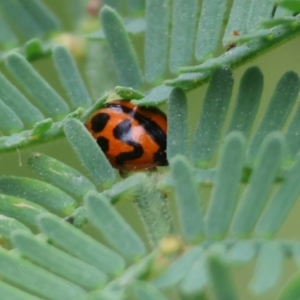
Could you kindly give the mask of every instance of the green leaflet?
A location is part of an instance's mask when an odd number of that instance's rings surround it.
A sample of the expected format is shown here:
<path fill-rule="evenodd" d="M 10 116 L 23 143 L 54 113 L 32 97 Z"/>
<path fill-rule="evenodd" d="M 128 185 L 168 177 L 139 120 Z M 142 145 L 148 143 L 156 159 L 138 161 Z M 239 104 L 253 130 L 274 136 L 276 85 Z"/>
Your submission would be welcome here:
<path fill-rule="evenodd" d="M 10 109 L 14 111 L 14 112 L 25 124 L 32 125 L 38 121 L 44 120 L 44 117 L 40 111 L 28 101 L 22 93 L 17 90 L 15 86 L 8 81 L 1 73 L 0 75 L 0 98 Z"/>
<path fill-rule="evenodd" d="M 141 281 L 136 281 L 132 286 L 134 293 L 134 299 L 139 300 L 141 299 L 146 300 L 167 300 L 167 298 L 157 289 L 152 285 L 148 283 Z"/>
<path fill-rule="evenodd" d="M 247 22 L 247 32 L 250 32 L 258 28 L 262 18 L 270 18 L 273 10 L 274 2 L 273 0 L 266 0 L 262 1 L 258 0 L 252 0 L 249 8 L 249 12 Z"/>
<path fill-rule="evenodd" d="M 201 195 L 199 195 L 198 188 L 194 179 L 194 175 L 191 166 L 188 162 L 185 157 L 179 155 L 174 157 L 171 161 L 171 170 L 172 178 L 174 183 L 175 191 L 175 195 L 180 223 L 183 234 L 186 240 L 190 241 L 194 241 L 200 238 L 204 231 L 203 224 L 203 215 L 202 210 L 200 204 Z"/>
<path fill-rule="evenodd" d="M 12 134 L 21 131 L 24 127 L 22 122 L 18 116 L 5 104 L 0 100 L 0 130 L 4 132 L 5 133 Z"/>
<path fill-rule="evenodd" d="M 200 294 L 207 285 L 209 281 L 209 276 L 206 263 L 206 257 L 203 253 L 197 260 L 193 265 L 180 284 L 179 288 L 181 292 L 185 295 L 193 297 L 193 296 L 198 295 Z"/>
<path fill-rule="evenodd" d="M 173 0 L 172 26 L 171 39 L 170 52 L 169 67 L 172 73 L 176 73 L 180 67 L 187 65 L 191 62 L 193 53 L 193 44 L 196 27 L 198 4 L 197 0 L 188 1 L 184 0 Z"/>
<path fill-rule="evenodd" d="M 0 273 L 2 277 L 19 286 L 25 289 L 33 292 L 42 297 L 53 300 L 63 300 L 70 299 L 79 300 L 86 296 L 86 292 L 78 286 L 48 272 L 19 257 L 4 249 L 0 248 Z"/>
<path fill-rule="evenodd" d="M 35 20 L 44 31 L 45 33 L 60 29 L 60 23 L 58 19 L 56 17 L 44 4 L 44 3 L 38 0 L 33 0 L 29 1 L 21 1 L 22 4 L 25 9 L 30 12 L 31 17 Z"/>
<path fill-rule="evenodd" d="M 60 46 L 56 46 L 53 50 L 53 56 L 54 62 L 60 78 L 65 89 L 71 102 L 72 109 L 75 109 L 79 107 L 86 108 L 91 105 L 91 100 L 89 96 L 83 81 L 79 72 L 76 66 L 75 62 L 70 53 L 65 47 Z"/>
<path fill-rule="evenodd" d="M 30 60 L 30 62 L 35 60 L 48 57 L 52 54 L 51 52 L 51 48 L 43 43 L 40 39 L 35 38 L 30 40 L 24 45 L 24 55 L 29 62 Z"/>
<path fill-rule="evenodd" d="M 195 55 L 197 60 L 201 61 L 214 53 L 217 47 L 220 34 L 222 29 L 223 21 L 226 10 L 227 4 L 227 0 L 203 0 L 200 19 L 198 29 L 195 50 Z"/>
<path fill-rule="evenodd" d="M 59 21 L 49 9 L 45 6 L 43 2 L 37 0 L 27 1 L 15 1 L 17 0 L 10 1 L 0 0 L 0 6 L 1 10 L 7 22 L 12 28 L 13 30 L 17 31 L 17 35 L 21 40 L 38 37 L 55 30 L 59 29 L 60 25 Z M 5 25 L 3 28 L 1 25 L 1 34 L 6 34 L 5 42 L 16 43 L 16 38 Z"/>
<path fill-rule="evenodd" d="M 297 98 L 299 91 L 300 84 L 298 75 L 291 71 L 284 74 L 281 78 L 277 84 L 269 103 L 267 110 L 258 127 L 253 137 L 249 146 L 248 151 L 247 160 L 252 163 L 257 155 L 260 146 L 263 140 L 267 134 L 273 131 L 281 130 L 285 123 Z"/>
<path fill-rule="evenodd" d="M 10 239 L 10 236 L 13 231 L 19 229 L 25 231 L 31 231 L 25 225 L 13 218 L 8 217 L 4 215 L 0 215 L 0 235 L 1 239 L 3 237 L 8 240 Z"/>
<path fill-rule="evenodd" d="M 280 276 L 282 267 L 284 254 L 279 244 L 276 240 L 272 242 L 262 243 L 262 249 L 260 250 L 255 271 L 254 276 L 250 283 L 250 288 L 258 294 L 260 294 L 268 290 L 275 285 Z"/>
<path fill-rule="evenodd" d="M 112 167 L 106 158 L 100 147 L 96 143 L 93 138 L 84 127 L 84 125 L 79 121 L 75 119 L 67 119 L 64 123 L 64 130 L 67 139 L 75 152 L 84 166 L 89 172 L 93 179 L 97 184 L 102 184 L 114 181 L 115 177 L 115 173 Z"/>
<path fill-rule="evenodd" d="M 125 221 L 110 203 L 108 199 L 104 196 L 95 192 L 89 192 L 85 197 L 85 205 L 87 212 L 87 216 L 90 222 L 99 230 L 110 244 L 126 258 L 129 260 L 134 260 L 140 257 L 145 254 L 146 250 L 143 242 L 138 236 L 135 232 Z"/>
<path fill-rule="evenodd" d="M 116 183 L 109 189 L 104 191 L 102 194 L 110 198 L 113 203 L 115 203 L 120 197 L 124 196 L 124 193 L 132 190 L 141 184 L 146 178 L 146 174 L 140 172 L 135 174 L 134 174 Z"/>
<path fill-rule="evenodd" d="M 226 137 L 222 145 L 219 155 L 218 164 L 216 169 L 215 182 L 206 216 L 206 235 L 210 238 L 220 238 L 225 236 L 229 227 L 237 203 L 237 199 L 244 162 L 245 140 L 240 132 L 233 132 Z"/>
<path fill-rule="evenodd" d="M 2 281 L 0 281 L 0 293 L 2 298 L 3 296 L 3 299 L 18 300 L 42 300 L 41 298 L 31 295 L 20 290 Z"/>
<path fill-rule="evenodd" d="M 144 94 L 130 87 L 116 86 L 114 89 L 117 94 L 123 99 L 127 99 L 130 100 L 134 99 L 138 99 L 138 100 L 144 97 Z"/>
<path fill-rule="evenodd" d="M 96 291 L 94 293 L 97 297 L 91 299 L 112 299 L 109 297 L 113 296 L 112 300 L 113 299 L 124 299 L 125 290 L 138 279 L 142 278 L 144 274 L 146 274 L 149 272 L 154 260 L 156 256 L 156 252 L 151 254 L 147 255 L 138 262 L 133 265 L 129 267 L 118 277 L 109 283 L 104 289 Z M 105 296 L 110 298 L 100 298 Z"/>
<path fill-rule="evenodd" d="M 46 118 L 48 119 L 45 119 L 36 123 L 35 124 L 31 134 L 31 137 L 37 138 L 42 135 L 52 127 L 53 121 L 51 118 Z"/>
<path fill-rule="evenodd" d="M 78 197 L 83 197 L 86 192 L 90 190 L 95 190 L 96 188 L 86 177 L 76 170 L 61 162 L 44 154 L 36 153 L 30 156 L 28 160 L 28 165 L 31 170 L 42 179 L 47 182 L 53 185 L 58 187 L 64 191 Z"/>
<path fill-rule="evenodd" d="M 204 101 L 202 113 L 195 132 L 193 143 L 193 161 L 203 164 L 207 163 L 212 157 L 216 149 L 227 112 L 232 90 L 233 83 L 232 74 L 229 69 L 218 69 L 212 78 Z"/>
<path fill-rule="evenodd" d="M 121 84 L 127 86 L 138 87 L 142 85 L 142 77 L 141 72 L 139 68 L 137 58 L 127 33 L 118 14 L 114 10 L 107 6 L 104 6 L 101 10 L 100 15 L 101 21 L 106 38 L 113 56 L 117 71 L 119 79 Z"/>
<path fill-rule="evenodd" d="M 14 197 L 1 194 L 0 195 L 0 214 L 7 216 L 28 224 L 35 225 L 36 225 L 36 217 L 41 213 L 47 212 L 44 208 L 34 203 L 21 198 Z"/>
<path fill-rule="evenodd" d="M 12 240 L 14 245 L 21 253 L 21 254 L 34 263 L 57 275 L 82 287 L 89 290 L 94 289 L 104 284 L 106 280 L 106 277 L 104 273 L 92 266 L 64 252 L 45 242 L 38 239 L 38 237 L 32 234 L 21 230 L 17 230 L 12 235 Z"/>
<path fill-rule="evenodd" d="M 216 299 L 222 300 L 226 300 L 230 299 L 233 300 L 238 299 L 235 289 L 232 282 L 228 267 L 224 261 L 215 253 L 211 253 L 208 255 L 207 262 L 208 268 L 210 275 L 212 283 L 213 289 Z"/>
<path fill-rule="evenodd" d="M 38 224 L 40 229 L 51 241 L 55 245 L 71 254 L 92 266 L 93 266 L 102 271 L 107 273 L 117 275 L 124 267 L 124 260 L 119 255 L 100 243 L 65 221 L 53 215 L 47 214 L 43 214 L 38 219 Z"/>
<path fill-rule="evenodd" d="M 232 233 L 236 235 L 242 235 L 249 234 L 255 225 L 265 206 L 272 188 L 275 175 L 281 163 L 283 154 L 283 137 L 278 133 L 271 133 L 264 141 L 258 154 L 258 158 L 255 165 L 248 185 L 239 204 L 232 226 Z"/>
<path fill-rule="evenodd" d="M 263 89 L 263 75 L 258 67 L 252 67 L 247 69 L 243 75 L 240 84 L 236 102 L 235 107 L 233 113 L 231 117 L 231 121 L 228 127 L 227 131 L 228 133 L 234 130 L 241 131 L 245 137 L 249 136 L 255 118 L 257 113 L 258 107 L 260 102 Z"/>
<path fill-rule="evenodd" d="M 240 35 L 244 34 L 246 31 L 246 27 L 245 18 L 246 20 L 249 13 L 249 7 L 251 3 L 251 1 L 245 0 L 234 0 L 233 5 L 230 11 L 230 15 L 229 18 L 223 38 L 223 44 L 224 46 L 228 45 L 228 44 L 234 33 L 234 31 Z"/>
<path fill-rule="evenodd" d="M 238 240 L 226 253 L 226 259 L 229 263 L 238 264 L 249 262 L 255 256 L 256 252 L 256 242 L 253 240 Z"/>
<path fill-rule="evenodd" d="M 273 198 L 271 202 L 267 207 L 262 216 L 257 226 L 256 230 L 256 234 L 262 236 L 269 236 L 275 234 L 280 228 L 287 217 L 293 206 L 298 198 L 300 192 L 300 188 L 299 184 L 300 180 L 300 156 L 298 155 L 295 163 L 292 168 L 290 168 L 287 174 L 285 179 L 279 188 L 277 192 Z"/>
<path fill-rule="evenodd" d="M 69 113 L 69 108 L 65 102 L 57 92 L 47 83 L 21 55 L 14 53 L 9 55 L 6 59 L 6 66 L 10 72 L 15 78 L 33 98 L 42 111 L 46 112 L 48 116 L 52 117 L 56 120 L 60 119 Z"/>
<path fill-rule="evenodd" d="M 189 144 L 188 135 L 188 124 L 187 105 L 187 101 L 186 97 L 184 93 L 181 89 L 177 88 L 172 91 L 169 97 L 168 110 L 168 114 L 167 145 L 167 156 L 169 160 L 177 154 L 186 155 L 188 154 L 188 148 Z"/>
<path fill-rule="evenodd" d="M 8 22 L 14 21 L 15 28 L 22 37 L 26 39 L 42 36 L 44 32 L 43 28 L 39 25 L 29 12 L 25 8 L 22 4 L 22 1 L 15 1 L 17 0 L 12 1 L 0 0 L 0 8 L 4 13 L 5 17 Z"/>
<path fill-rule="evenodd" d="M 177 284 L 181 280 L 183 279 L 197 261 L 203 254 L 203 250 L 198 247 L 193 247 L 190 249 L 174 262 L 158 277 L 152 280 L 152 282 L 156 287 L 160 288 L 164 288 L 171 287 Z"/>
<path fill-rule="evenodd" d="M 299 104 L 296 110 L 295 108 L 295 112 L 291 121 L 286 131 L 285 137 L 287 142 L 291 157 L 295 157 L 300 147 L 300 136 L 299 138 L 300 131 L 299 133 L 300 127 L 300 106 Z"/>
<path fill-rule="evenodd" d="M 281 6 L 278 6 L 276 9 L 274 17 L 276 18 L 274 19 L 278 18 L 287 17 L 285 16 L 290 16 L 292 15 L 292 11 L 288 9 Z M 299 1 L 297 0 L 288 0 L 285 2 L 289 3 L 287 2 L 293 2 L 295 3 Z M 286 0 L 282 0 L 284 1 Z"/>
<path fill-rule="evenodd" d="M 172 89 L 171 87 L 163 85 L 162 85 L 152 88 L 149 93 L 142 98 L 138 100 L 133 100 L 132 103 L 136 105 L 154 105 L 159 104 L 166 101 L 168 98 Z"/>
<path fill-rule="evenodd" d="M 17 39 L 14 33 L 13 33 L 8 25 L 2 17 L 1 15 L 0 17 L 0 29 L 1 27 L 0 36 L 0 41 L 1 43 L 5 48 L 9 48 L 15 46 L 17 43 Z"/>
<path fill-rule="evenodd" d="M 146 25 L 144 53 L 145 61 L 145 78 L 147 82 L 152 82 L 164 73 L 166 69 L 167 64 L 168 50 L 168 42 L 170 11 L 170 0 L 147 0 L 146 3 Z"/>
<path fill-rule="evenodd" d="M 54 210 L 65 215 L 72 213 L 77 205 L 74 199 L 59 189 L 47 183 L 33 179 L 24 177 L 2 176 L 0 179 L 0 192 L 4 194 L 17 197 L 22 198 Z"/>

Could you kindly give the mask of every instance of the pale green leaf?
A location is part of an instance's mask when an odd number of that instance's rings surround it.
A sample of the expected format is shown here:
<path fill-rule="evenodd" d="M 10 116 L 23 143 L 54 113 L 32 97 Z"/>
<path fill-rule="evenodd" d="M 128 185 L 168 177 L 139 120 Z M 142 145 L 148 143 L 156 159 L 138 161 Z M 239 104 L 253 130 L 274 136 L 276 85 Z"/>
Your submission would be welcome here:
<path fill-rule="evenodd" d="M 227 112 L 232 90 L 233 83 L 232 74 L 229 69 L 220 69 L 215 72 L 212 78 L 207 92 L 204 101 L 202 113 L 195 132 L 193 144 L 193 158 L 194 162 L 207 162 L 212 158 L 219 140 L 219 138 Z"/>
<path fill-rule="evenodd" d="M 97 184 L 101 184 L 114 181 L 115 177 L 115 173 L 112 167 L 106 158 L 100 147 L 96 143 L 93 138 L 85 128 L 83 124 L 79 121 L 75 119 L 67 119 L 64 123 L 64 131 L 66 135 L 68 141 L 79 158 L 81 162 L 88 171 L 94 180 Z"/>
<path fill-rule="evenodd" d="M 278 133 L 271 133 L 264 141 L 258 154 L 258 158 L 255 165 L 249 181 L 249 183 L 245 190 L 241 200 L 233 222 L 232 231 L 235 234 L 240 235 L 248 234 L 254 227 L 265 206 L 272 188 L 272 185 L 283 156 L 283 137 Z"/>
<path fill-rule="evenodd" d="M 22 93 L 11 83 L 0 73 L 0 99 L 15 112 L 18 116 L 25 124 L 32 125 L 35 123 L 44 119 L 44 117 L 40 111 L 28 101 Z"/>
<path fill-rule="evenodd" d="M 203 215 L 201 205 L 201 195 L 199 195 L 198 188 L 195 181 L 193 171 L 191 166 L 188 162 L 185 157 L 178 155 L 171 160 L 171 172 L 174 184 L 175 190 L 175 195 L 180 224 L 183 232 L 184 237 L 189 241 L 192 241 L 202 236 L 204 230 L 203 225 Z"/>
<path fill-rule="evenodd" d="M 167 156 L 169 160 L 177 154 L 187 155 L 188 148 L 189 144 L 188 135 L 188 125 L 187 104 L 187 100 L 185 95 L 182 90 L 177 88 L 172 91 L 169 98 L 168 108 L 168 112 L 167 147 Z"/>
<path fill-rule="evenodd" d="M 168 48 L 169 21 L 170 17 L 170 0 L 152 0 L 150 1 L 146 1 L 146 24 L 144 56 L 145 58 L 145 75 L 146 81 L 151 82 L 160 76 L 165 72 L 167 64 Z"/>
<path fill-rule="evenodd" d="M 217 300 L 227 300 L 229 299 L 232 300 L 238 299 L 229 271 L 228 267 L 221 257 L 214 253 L 208 255 L 207 261 L 208 269 L 210 274 L 213 291 Z"/>
<path fill-rule="evenodd" d="M 65 221 L 53 215 L 47 214 L 43 214 L 38 219 L 38 224 L 40 229 L 51 241 L 55 245 L 71 254 L 92 266 L 93 266 L 102 271 L 112 274 L 118 274 L 124 267 L 124 260 L 117 254 L 81 231 Z"/>
<path fill-rule="evenodd" d="M 262 248 L 260 250 L 255 271 L 254 276 L 250 283 L 250 288 L 258 294 L 265 292 L 273 287 L 277 282 L 281 273 L 283 262 L 284 254 L 278 242 L 274 241 L 275 242 L 266 242 L 262 244 Z"/>
<path fill-rule="evenodd" d="M 65 47 L 61 46 L 56 46 L 53 50 L 53 57 L 56 69 L 57 69 L 60 79 L 66 91 L 71 102 L 71 105 L 73 109 L 80 107 L 85 108 L 91 106 L 91 100 L 89 96 L 85 86 L 75 62 L 70 53 Z"/>
<path fill-rule="evenodd" d="M 39 153 L 35 153 L 29 157 L 28 161 L 28 165 L 31 170 L 45 181 L 71 194 L 79 197 L 83 197 L 86 192 L 90 190 L 95 190 L 96 188 L 86 177 L 76 170 L 65 164 L 59 161 L 44 154 Z"/>
<path fill-rule="evenodd" d="M 114 246 L 116 250 L 120 252 L 125 257 L 130 260 L 133 260 L 138 258 L 145 254 L 146 250 L 143 242 L 140 238 L 110 203 L 108 199 L 104 196 L 95 192 L 89 192 L 85 197 L 85 205 L 87 212 L 87 216 L 89 220 L 103 235 L 110 244 Z"/>
<path fill-rule="evenodd" d="M 298 75 L 291 71 L 284 74 L 278 82 L 268 105 L 268 107 L 251 141 L 248 151 L 248 159 L 251 163 L 254 160 L 258 152 L 258 150 L 262 142 L 266 135 L 273 131 L 281 130 L 285 123 L 297 98 L 299 91 L 300 84 Z"/>
<path fill-rule="evenodd" d="M 118 75 L 121 84 L 126 86 L 133 87 L 137 87 L 141 86 L 142 82 L 142 78 L 141 71 L 139 67 L 136 55 L 130 40 L 128 34 L 125 29 L 119 16 L 114 10 L 107 6 L 104 6 L 101 10 L 100 15 L 101 21 L 105 35 L 114 59 L 115 65 Z"/>
<path fill-rule="evenodd" d="M 68 195 L 57 188 L 47 183 L 33 179 L 24 177 L 2 176 L 0 179 L 0 193 L 25 199 L 46 207 L 46 208 L 53 209 L 58 212 L 65 214 L 70 214 L 75 208 L 77 206 L 75 200 Z"/>
<path fill-rule="evenodd" d="M 165 270 L 160 276 L 152 280 L 152 283 L 156 286 L 160 288 L 165 288 L 175 286 L 179 281 L 183 279 L 186 274 L 190 271 L 193 266 L 203 254 L 203 250 L 198 247 L 193 247 L 172 263 L 170 267 Z"/>
<path fill-rule="evenodd" d="M 44 241 L 42 241 L 32 234 L 21 230 L 18 230 L 12 233 L 12 240 L 14 245 L 21 253 L 21 254 L 34 263 L 57 275 L 82 287 L 89 290 L 96 288 L 104 284 L 106 280 L 106 277 L 104 273 L 92 266 L 52 246 Z"/>
<path fill-rule="evenodd" d="M 194 38 L 196 27 L 198 4 L 197 0 L 188 1 L 184 0 L 173 0 L 172 27 L 171 39 L 170 54 L 170 58 L 169 63 L 171 72 L 176 73 L 179 67 L 186 65 L 190 63 L 192 59 Z"/>
<path fill-rule="evenodd" d="M 253 67 L 246 70 L 241 79 L 239 90 L 235 106 L 227 132 L 235 130 L 241 131 L 245 137 L 249 136 L 257 112 L 261 97 L 263 88 L 263 76 L 259 68 Z"/>
<path fill-rule="evenodd" d="M 1 277 L 6 279 L 29 291 L 30 291 L 44 298 L 45 297 L 51 300 L 64 300 L 68 299 L 79 300 L 86 296 L 86 292 L 81 288 L 71 283 L 60 277 L 54 275 L 42 269 L 4 249 L 0 248 L 0 271 Z"/>
<path fill-rule="evenodd" d="M 227 6 L 227 0 L 203 0 L 200 19 L 199 23 L 195 48 L 195 55 L 197 60 L 200 61 L 213 54 L 216 50 L 221 32 Z"/>
<path fill-rule="evenodd" d="M 218 238 L 223 237 L 227 233 L 237 202 L 238 193 L 240 186 L 240 181 L 242 173 L 242 170 L 244 163 L 245 141 L 242 135 L 238 132 L 233 132 L 226 137 L 222 145 L 219 155 L 217 168 L 216 169 L 215 182 L 206 216 L 206 235 L 210 238 Z"/>
<path fill-rule="evenodd" d="M 57 92 L 52 88 L 22 56 L 18 54 L 14 53 L 8 56 L 6 60 L 6 66 L 10 72 L 15 78 L 32 97 L 35 101 L 42 111 L 46 112 L 47 114 L 55 119 L 60 119 L 69 113 L 69 108 L 65 102 Z"/>

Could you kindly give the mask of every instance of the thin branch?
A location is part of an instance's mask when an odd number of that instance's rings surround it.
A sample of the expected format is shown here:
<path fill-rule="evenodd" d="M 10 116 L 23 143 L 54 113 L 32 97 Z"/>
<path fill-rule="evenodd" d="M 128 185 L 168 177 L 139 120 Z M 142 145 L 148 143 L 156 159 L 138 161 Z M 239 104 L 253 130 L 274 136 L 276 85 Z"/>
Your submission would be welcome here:
<path fill-rule="evenodd" d="M 274 48 L 279 46 L 294 38 L 300 34 L 300 16 L 296 16 L 294 20 L 293 26 L 281 25 L 276 26 L 273 28 L 268 30 L 264 30 L 264 37 L 256 38 L 240 46 L 233 48 L 219 57 L 210 59 L 197 66 L 187 67 L 180 68 L 183 74 L 174 79 L 168 80 L 164 82 L 167 85 L 179 87 L 188 90 L 198 87 L 206 82 L 211 76 L 214 70 L 220 67 L 226 67 L 234 69 L 267 52 Z"/>

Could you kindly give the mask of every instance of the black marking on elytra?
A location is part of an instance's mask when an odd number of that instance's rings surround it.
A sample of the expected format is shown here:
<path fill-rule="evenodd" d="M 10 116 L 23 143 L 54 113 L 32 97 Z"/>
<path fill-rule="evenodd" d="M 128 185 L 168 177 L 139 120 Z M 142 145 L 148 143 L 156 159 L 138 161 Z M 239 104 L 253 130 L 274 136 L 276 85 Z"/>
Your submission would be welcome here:
<path fill-rule="evenodd" d="M 156 143 L 163 151 L 166 150 L 167 144 L 167 139 L 166 135 L 156 122 L 141 114 L 137 112 L 132 109 L 122 105 L 123 104 L 115 103 L 107 103 L 107 107 L 113 108 L 128 114 L 140 123 L 140 124 Z M 149 110 L 157 112 L 158 109 L 154 107 L 150 108 L 152 109 L 147 108 L 147 110 Z M 161 111 L 160 110 L 160 114 L 164 116 L 164 118 L 166 118 L 165 114 Z"/>
<path fill-rule="evenodd" d="M 166 135 L 158 124 L 154 121 L 130 108 L 118 103 L 107 103 L 105 106 L 128 114 L 132 117 L 142 126 L 147 133 L 156 143 L 159 147 L 159 150 L 155 153 L 154 158 L 154 162 L 160 165 L 168 165 L 166 154 Z M 165 114 L 153 106 L 152 108 L 142 109 L 143 110 L 151 111 L 155 113 L 159 113 L 161 115 L 166 119 Z"/>
<path fill-rule="evenodd" d="M 160 147 L 159 149 L 154 155 L 154 162 L 158 164 L 156 165 L 163 166 L 167 166 L 169 165 L 168 162 L 166 154 L 166 151 L 164 150 L 162 151 Z"/>
<path fill-rule="evenodd" d="M 91 122 L 91 128 L 93 132 L 101 132 L 103 130 L 107 123 L 110 118 L 110 116 L 106 113 L 99 113 L 92 117 Z"/>
<path fill-rule="evenodd" d="M 65 218 L 65 222 L 66 221 L 71 224 L 74 224 L 75 219 L 74 216 L 69 216 Z"/>
<path fill-rule="evenodd" d="M 103 137 L 99 137 L 98 139 L 97 137 L 97 142 L 100 147 L 101 148 L 103 152 L 107 152 L 109 148 L 109 140 L 107 138 Z"/>
<path fill-rule="evenodd" d="M 132 160 L 140 158 L 143 155 L 144 151 L 141 145 L 133 140 L 132 137 L 132 133 L 131 126 L 132 128 L 131 120 L 129 119 L 125 119 L 116 126 L 113 131 L 114 137 L 119 140 L 133 147 L 133 150 L 128 152 L 124 152 L 120 154 L 117 156 L 115 161 L 117 166 L 123 166 L 127 160 Z"/>

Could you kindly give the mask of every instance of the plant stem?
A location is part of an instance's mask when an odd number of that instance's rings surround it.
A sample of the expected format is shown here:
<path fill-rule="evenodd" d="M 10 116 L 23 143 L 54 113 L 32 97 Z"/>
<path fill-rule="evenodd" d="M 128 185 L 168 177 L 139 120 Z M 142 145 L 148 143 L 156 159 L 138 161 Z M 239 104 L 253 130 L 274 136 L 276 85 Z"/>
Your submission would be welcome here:
<path fill-rule="evenodd" d="M 144 224 L 150 240 L 153 247 L 156 246 L 161 239 L 167 236 L 175 233 L 173 219 L 171 214 L 169 205 L 165 196 L 161 191 L 157 189 L 158 174 L 155 172 L 146 174 L 148 175 L 146 179 L 143 184 L 139 185 L 137 189 L 136 200 L 136 206 L 139 213 Z"/>
<path fill-rule="evenodd" d="M 210 77 L 215 69 L 222 67 L 227 67 L 232 69 L 236 68 L 282 44 L 294 38 L 300 34 L 300 16 L 295 16 L 293 25 L 279 25 L 267 30 L 263 30 L 266 36 L 262 37 L 254 38 L 247 43 L 233 48 L 218 57 L 210 59 L 197 66 L 180 68 L 183 74 L 174 79 L 164 81 L 165 85 L 180 87 L 187 90 L 193 89 L 205 83 Z M 241 36 L 240 39 L 244 36 Z"/>

